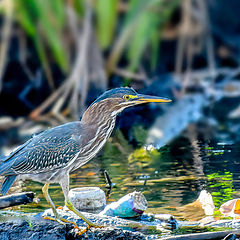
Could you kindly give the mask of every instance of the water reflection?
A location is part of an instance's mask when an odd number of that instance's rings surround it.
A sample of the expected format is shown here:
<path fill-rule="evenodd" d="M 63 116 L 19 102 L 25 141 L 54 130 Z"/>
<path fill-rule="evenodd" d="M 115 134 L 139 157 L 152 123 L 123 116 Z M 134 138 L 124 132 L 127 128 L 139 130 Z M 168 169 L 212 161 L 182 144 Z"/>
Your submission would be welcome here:
<path fill-rule="evenodd" d="M 239 186 L 239 175 L 240 170 L 239 165 L 239 150 L 240 145 L 235 144 L 226 144 L 222 142 L 218 142 L 217 139 L 205 135 L 200 132 L 196 125 L 191 125 L 183 135 L 170 144 L 163 147 L 159 150 L 148 148 L 141 148 L 133 149 L 121 135 L 122 140 L 113 138 L 107 144 L 102 153 L 80 169 L 71 174 L 71 188 L 82 186 L 98 186 L 105 189 L 105 181 L 103 171 L 107 170 L 111 178 L 112 182 L 116 184 L 107 200 L 110 202 L 117 200 L 124 195 L 135 190 L 143 192 L 149 204 L 148 212 L 157 213 L 171 213 L 180 217 L 185 218 L 178 215 L 176 207 L 182 206 L 196 200 L 201 190 L 206 189 L 213 195 L 216 206 L 234 197 Z M 40 200 L 39 202 L 24 206 L 21 206 L 20 210 L 27 211 L 41 211 L 48 206 L 42 195 L 41 190 L 42 184 L 30 181 L 24 182 L 24 191 L 30 190 L 36 192 Z M 54 202 L 59 205 L 63 204 L 64 199 L 59 185 L 53 185 L 50 189 L 50 194 Z"/>

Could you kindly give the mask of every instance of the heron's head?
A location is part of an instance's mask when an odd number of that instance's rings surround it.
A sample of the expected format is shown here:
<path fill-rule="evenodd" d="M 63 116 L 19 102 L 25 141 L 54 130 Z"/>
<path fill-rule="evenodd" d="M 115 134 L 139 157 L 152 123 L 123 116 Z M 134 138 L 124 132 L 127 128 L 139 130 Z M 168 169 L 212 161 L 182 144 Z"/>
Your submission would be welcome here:
<path fill-rule="evenodd" d="M 141 104 L 154 102 L 158 103 L 162 103 L 171 102 L 171 100 L 166 98 L 160 97 L 141 94 L 138 94 L 133 88 L 125 87 L 119 87 L 121 88 L 117 88 L 109 90 L 105 92 L 94 101 L 90 106 L 90 108 L 99 106 L 99 110 L 101 108 L 106 110 L 106 109 L 113 115 L 115 115 L 119 113 L 126 108 L 129 107 Z"/>

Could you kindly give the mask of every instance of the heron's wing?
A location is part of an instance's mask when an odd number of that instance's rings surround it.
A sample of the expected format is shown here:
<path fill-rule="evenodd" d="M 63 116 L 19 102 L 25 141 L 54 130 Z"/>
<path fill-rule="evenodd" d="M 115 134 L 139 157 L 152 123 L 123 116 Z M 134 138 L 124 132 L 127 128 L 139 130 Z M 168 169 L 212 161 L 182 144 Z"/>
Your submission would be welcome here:
<path fill-rule="evenodd" d="M 12 152 L 7 156 L 3 156 L 0 161 L 0 175 L 4 174 L 5 176 L 5 173 L 12 174 L 14 174 L 14 172 L 12 172 L 11 167 L 16 159 L 15 156 L 16 155 L 30 143 L 31 139 L 29 140 L 20 146 Z"/>
<path fill-rule="evenodd" d="M 16 152 L 10 155 L 6 161 L 11 163 L 11 167 L 9 170 L 9 174 L 12 172 L 16 174 L 27 174 L 44 172 L 48 172 L 59 168 L 63 168 L 69 165 L 77 156 L 81 150 L 81 142 L 80 127 L 79 122 L 73 122 L 45 131 L 29 140 L 28 144 L 24 144 L 24 146 L 19 148 Z"/>

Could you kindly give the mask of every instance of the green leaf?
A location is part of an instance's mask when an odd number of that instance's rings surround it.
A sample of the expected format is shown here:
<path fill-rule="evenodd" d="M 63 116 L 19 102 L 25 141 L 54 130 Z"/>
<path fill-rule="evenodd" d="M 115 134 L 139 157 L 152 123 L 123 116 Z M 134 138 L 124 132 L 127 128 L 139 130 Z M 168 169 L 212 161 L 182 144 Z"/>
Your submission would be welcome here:
<path fill-rule="evenodd" d="M 16 17 L 19 22 L 25 30 L 28 35 L 33 36 L 36 32 L 36 28 L 33 18 L 32 20 L 31 12 L 29 8 L 29 5 L 26 5 L 24 0 L 20 0 L 16 2 Z M 36 13 L 35 13 L 36 15 L 38 14 Z"/>
<path fill-rule="evenodd" d="M 17 0 L 16 3 L 16 18 L 25 30 L 27 34 L 33 38 L 40 59 L 42 63 L 45 67 L 44 68 L 46 71 L 47 57 L 46 49 L 50 49 L 51 52 L 56 62 L 62 70 L 66 72 L 68 69 L 68 64 L 66 52 L 64 48 L 63 39 L 63 33 L 65 21 L 65 1 L 61 0 L 54 0 L 48 1 L 36 0 L 32 1 L 26 0 Z M 38 37 L 34 36 L 38 34 Z"/>
<path fill-rule="evenodd" d="M 153 30 L 156 26 L 157 22 L 156 16 L 154 15 L 150 12 L 145 12 L 139 17 L 137 26 L 135 28 L 134 34 L 131 39 L 129 45 L 128 53 L 128 57 L 130 62 L 129 67 L 131 70 L 135 70 L 135 69 L 138 65 L 141 59 L 143 53 L 150 39 Z"/>
<path fill-rule="evenodd" d="M 117 5 L 118 1 L 116 0 L 99 0 L 101 1 L 96 1 L 96 17 L 97 21 L 96 22 L 97 32 L 97 36 L 101 47 L 104 48 L 110 47 L 109 46 L 112 41 L 115 30 L 116 23 L 117 17 Z"/>
<path fill-rule="evenodd" d="M 39 19 L 39 24 L 41 28 L 42 34 L 43 32 L 44 37 L 49 45 L 53 55 L 56 61 L 62 69 L 65 73 L 68 69 L 68 64 L 66 55 L 63 43 L 62 42 L 62 30 L 63 32 L 62 26 L 59 25 L 59 22 L 55 14 L 53 14 L 53 11 L 48 3 L 39 0 L 39 6 L 38 4 L 40 14 L 41 16 Z"/>
<path fill-rule="evenodd" d="M 133 22 L 133 17 L 138 18 L 132 30 L 132 35 L 128 45 L 128 50 L 129 68 L 132 72 L 135 70 L 142 58 L 143 54 L 150 43 L 152 44 L 150 49 L 151 51 L 151 65 L 153 69 L 156 64 L 159 53 L 159 48 L 160 34 L 162 31 L 166 21 L 168 20 L 172 11 L 176 5 L 177 1 L 173 1 L 169 2 L 164 0 L 155 0 L 143 1 L 131 0 L 131 6 L 133 10 L 130 9 L 129 14 L 130 16 L 127 17 L 126 23 Z"/>
<path fill-rule="evenodd" d="M 45 49 L 44 48 L 43 42 L 42 41 L 40 35 L 36 34 L 36 36 L 35 34 L 33 38 L 36 48 L 37 52 L 41 62 L 42 62 L 44 68 L 46 71 L 46 67 L 49 67 L 48 64 L 49 66 L 48 62 Z"/>
<path fill-rule="evenodd" d="M 152 54 L 151 61 L 151 69 L 154 70 L 156 68 L 158 57 L 160 54 L 159 41 L 160 35 L 158 29 L 153 29 L 153 30 L 150 37 L 151 51 L 151 56 Z"/>
<path fill-rule="evenodd" d="M 48 2 L 50 3 L 50 5 L 48 13 L 50 15 L 49 18 L 50 20 L 51 18 L 52 12 L 56 13 L 52 16 L 54 16 L 55 24 L 62 28 L 63 27 L 66 20 L 65 15 L 66 5 L 65 5 L 63 0 L 52 0 Z"/>

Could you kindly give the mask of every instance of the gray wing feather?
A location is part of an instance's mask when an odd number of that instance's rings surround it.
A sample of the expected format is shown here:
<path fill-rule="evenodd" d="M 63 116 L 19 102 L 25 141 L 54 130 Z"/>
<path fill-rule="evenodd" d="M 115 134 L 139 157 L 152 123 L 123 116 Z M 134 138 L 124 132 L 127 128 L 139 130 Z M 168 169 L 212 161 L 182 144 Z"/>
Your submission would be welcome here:
<path fill-rule="evenodd" d="M 8 156 L 8 161 L 12 161 L 10 172 L 14 172 L 16 174 L 27 174 L 45 172 L 51 171 L 56 169 L 63 168 L 69 165 L 74 158 L 78 155 L 81 150 L 81 139 L 79 131 L 81 130 L 79 122 L 73 122 L 56 127 L 46 131 L 40 134 L 35 136 L 31 139 L 22 147 L 21 147 L 9 157 Z"/>

